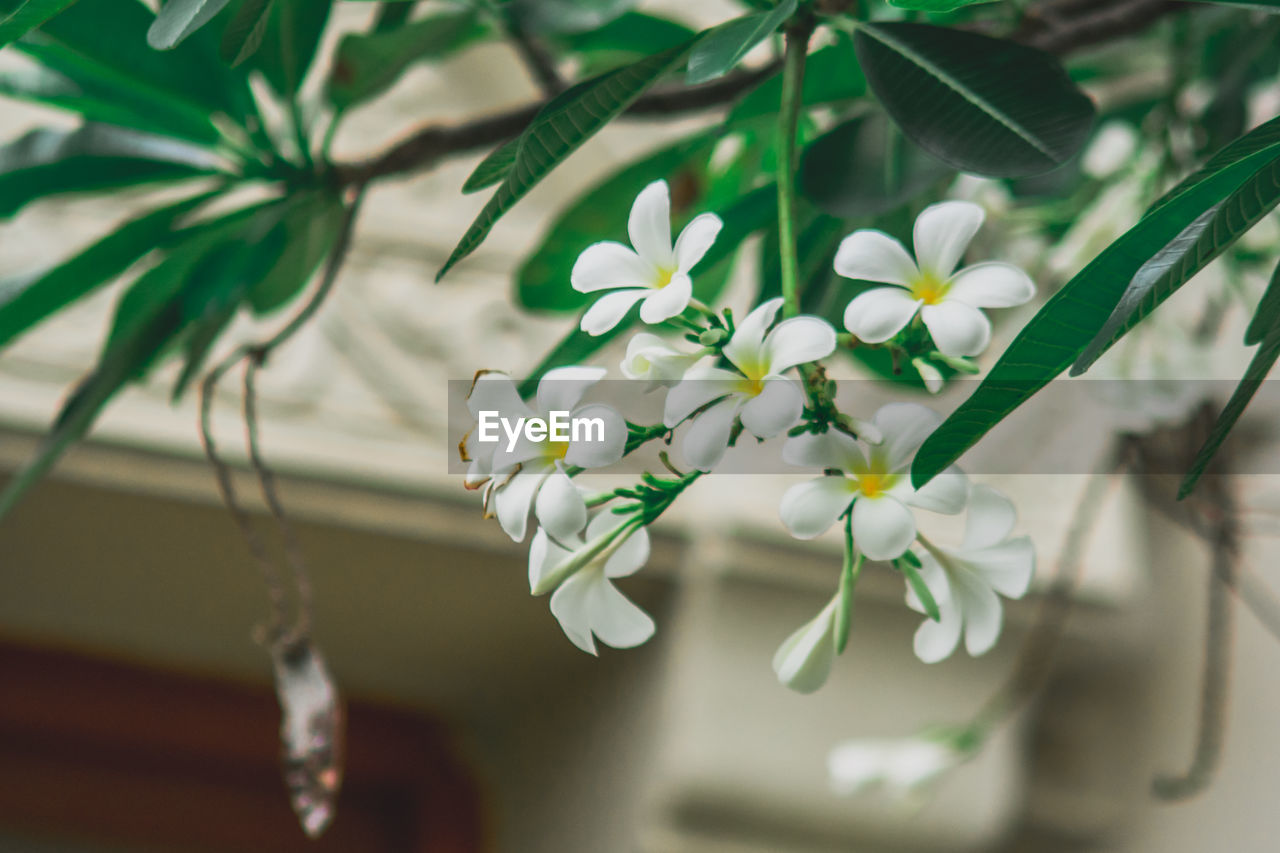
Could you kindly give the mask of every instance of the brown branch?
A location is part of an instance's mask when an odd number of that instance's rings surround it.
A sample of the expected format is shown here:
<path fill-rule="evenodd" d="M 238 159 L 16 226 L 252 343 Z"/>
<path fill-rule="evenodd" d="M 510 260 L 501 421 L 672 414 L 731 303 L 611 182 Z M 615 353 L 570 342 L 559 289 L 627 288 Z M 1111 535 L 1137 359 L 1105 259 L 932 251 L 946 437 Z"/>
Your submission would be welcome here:
<path fill-rule="evenodd" d="M 555 58 L 544 43 L 535 35 L 528 33 L 520 22 L 514 19 L 507 23 L 507 32 L 512 46 L 533 79 L 548 98 L 554 97 L 567 87 L 560 75 Z"/>
<path fill-rule="evenodd" d="M 1061 55 L 1142 31 L 1164 16 L 1190 8 L 1186 3 L 1169 0 L 1109 0 L 1102 3 L 1077 0 L 1047 0 L 1029 10 L 1023 24 L 1013 35 L 1016 40 L 1045 51 Z"/>

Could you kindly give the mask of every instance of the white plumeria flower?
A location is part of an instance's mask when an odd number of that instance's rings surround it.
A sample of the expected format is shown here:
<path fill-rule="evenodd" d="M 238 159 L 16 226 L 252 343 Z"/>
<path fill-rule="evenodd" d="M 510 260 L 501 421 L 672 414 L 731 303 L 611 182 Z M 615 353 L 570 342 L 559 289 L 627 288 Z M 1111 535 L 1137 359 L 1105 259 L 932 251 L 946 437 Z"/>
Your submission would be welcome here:
<path fill-rule="evenodd" d="M 486 370 L 478 372 L 474 378 L 467 399 L 467 406 L 473 420 L 478 422 L 481 412 L 499 412 L 502 417 L 516 416 L 527 409 L 514 382 L 506 373 Z M 472 428 L 458 447 L 463 461 L 468 463 L 468 469 L 463 482 L 467 489 L 476 489 L 486 485 L 486 504 L 493 485 L 493 455 L 499 443 L 479 441 L 478 429 Z"/>
<path fill-rule="evenodd" d="M 783 302 L 780 297 L 761 304 L 743 319 L 722 351 L 737 372 L 710 366 L 695 366 L 686 373 L 682 382 L 668 392 L 663 423 L 673 429 L 704 405 L 713 404 L 697 416 L 684 434 L 682 450 L 687 463 L 704 472 L 714 467 L 726 451 L 735 418 L 740 418 L 744 429 L 763 440 L 777 435 L 796 423 L 804 407 L 804 393 L 798 382 L 781 375 L 790 368 L 829 356 L 836 346 L 836 333 L 829 323 L 817 317 L 805 316 L 786 319 L 766 334 Z"/>
<path fill-rule="evenodd" d="M 794 537 L 805 539 L 816 537 L 831 527 L 852 506 L 852 529 L 857 548 L 868 558 L 884 561 L 902 556 L 916 538 L 916 522 L 910 506 L 954 515 L 964 508 L 968 490 L 967 477 L 953 465 L 917 491 L 911 486 L 909 469 L 914 453 L 941 420 L 932 410 L 914 403 L 891 403 L 878 410 L 871 422 L 883 436 L 881 444 L 870 446 L 865 455 L 855 438 L 834 429 L 822 434 L 803 434 L 789 438 L 782 450 L 783 459 L 791 465 L 838 470 L 841 474 L 825 476 L 791 487 L 782 498 L 779 515 Z"/>
<path fill-rule="evenodd" d="M 847 741 L 834 747 L 828 755 L 828 774 L 832 791 L 842 795 L 855 795 L 873 787 L 882 786 L 895 798 L 904 799 L 917 795 L 941 776 L 967 759 L 969 755 L 944 740 L 921 737 L 887 739 L 859 739 Z"/>
<path fill-rule="evenodd" d="M 776 675 L 782 684 L 800 693 L 808 694 L 817 691 L 827 680 L 836 654 L 835 643 L 836 612 L 839 601 L 838 593 L 819 613 L 815 618 L 791 634 L 781 645 L 775 654 L 772 664 Z"/>
<path fill-rule="evenodd" d="M 940 620 L 926 619 L 914 636 L 914 651 L 924 663 L 933 663 L 945 659 L 957 648 L 962 632 L 969 655 L 979 656 L 994 647 L 1002 626 L 1002 609 L 997 592 L 1011 599 L 1021 598 L 1028 589 L 1035 568 L 1035 552 L 1029 537 L 1008 538 L 1016 522 L 1016 511 L 1011 501 L 996 490 L 984 485 L 975 485 L 971 492 L 963 544 L 958 548 L 945 548 L 926 542 L 919 572 L 939 608 Z M 906 603 L 918 612 L 925 612 L 923 605 L 909 586 Z"/>
<path fill-rule="evenodd" d="M 522 402 L 517 405 L 506 395 L 502 416 L 508 419 L 538 417 L 548 421 L 552 412 L 569 412 L 569 419 L 600 419 L 604 424 L 603 441 L 586 429 L 578 440 L 560 441 L 531 441 L 523 432 L 510 449 L 504 435 L 492 452 L 490 464 L 493 478 L 485 506 L 491 506 L 502 528 L 516 542 L 522 541 L 526 533 L 528 514 L 532 506 L 540 524 L 561 541 L 576 534 L 587 524 L 587 509 L 581 494 L 565 471 L 564 467 L 598 468 L 610 465 L 622 458 L 627 436 L 626 422 L 616 410 L 604 404 L 577 405 L 586 390 L 605 375 L 605 369 L 593 367 L 565 367 L 550 371 L 540 380 L 533 409 Z"/>
<path fill-rule="evenodd" d="M 530 588 L 537 595 L 567 570 L 572 573 L 559 584 L 550 601 L 550 609 L 568 638 L 583 651 L 596 655 L 595 638 L 614 648 L 631 648 L 646 642 L 655 632 L 654 620 L 613 586 L 612 580 L 632 575 L 647 562 L 651 550 L 646 527 L 640 526 L 631 531 L 618 531 L 619 526 L 627 522 L 619 515 L 606 510 L 596 514 L 586 527 L 585 538 L 577 535 L 565 538 L 558 544 L 541 528 L 532 539 L 529 558 Z"/>
<path fill-rule="evenodd" d="M 636 302 L 641 300 L 640 317 L 646 323 L 658 323 L 680 314 L 688 307 L 692 298 L 691 269 L 704 257 L 723 225 L 715 214 L 701 214 L 688 223 L 673 245 L 671 240 L 670 197 L 667 181 L 659 180 L 648 185 L 635 200 L 629 216 L 628 230 L 633 249 L 614 241 L 599 242 L 587 247 L 578 258 L 571 272 L 571 284 L 575 290 L 585 293 L 613 290 L 599 298 L 583 316 L 580 329 L 592 335 L 600 335 L 617 325 Z"/>
<path fill-rule="evenodd" d="M 648 390 L 662 386 L 671 386 L 677 384 L 688 370 L 708 352 L 704 349 L 690 354 L 678 349 L 656 335 L 641 332 L 635 335 L 628 344 L 625 357 L 620 366 L 622 374 L 631 380 L 647 380 L 649 384 Z"/>
<path fill-rule="evenodd" d="M 1036 288 L 1026 273 L 1013 265 L 996 262 L 981 263 L 955 271 L 968 245 L 986 218 L 982 207 L 965 201 L 946 201 L 929 206 L 917 217 L 912 234 L 918 265 L 899 241 L 878 230 L 858 230 L 843 239 L 833 264 L 837 273 L 848 278 L 891 284 L 895 287 L 873 288 L 858 295 L 847 306 L 844 317 L 845 328 L 867 344 L 888 341 L 908 325 L 918 311 L 937 348 L 947 356 L 974 356 L 984 351 L 990 341 L 991 325 L 980 308 L 1005 308 L 1023 304 L 1032 298 Z"/>

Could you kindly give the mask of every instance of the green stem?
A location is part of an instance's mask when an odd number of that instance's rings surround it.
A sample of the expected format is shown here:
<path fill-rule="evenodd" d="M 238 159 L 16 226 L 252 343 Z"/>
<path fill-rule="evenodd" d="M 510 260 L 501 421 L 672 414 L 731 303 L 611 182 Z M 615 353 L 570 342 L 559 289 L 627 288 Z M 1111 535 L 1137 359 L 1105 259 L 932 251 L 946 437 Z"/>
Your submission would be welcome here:
<path fill-rule="evenodd" d="M 315 165 L 300 106 L 296 96 L 289 101 L 289 109 L 291 122 L 304 167 L 309 170 L 313 169 Z"/>
<path fill-rule="evenodd" d="M 839 589 L 839 600 L 835 636 L 835 646 L 837 655 L 843 653 L 847 645 L 851 627 L 851 619 L 854 591 L 862 567 L 863 555 L 855 549 L 852 528 L 852 512 L 846 514 L 844 526 L 844 558 Z"/>
<path fill-rule="evenodd" d="M 795 186 L 797 142 L 796 137 L 802 97 L 802 90 L 809 39 L 814 27 L 812 19 L 805 14 L 792 19 L 785 31 L 785 55 L 780 108 L 776 127 L 778 212 L 779 247 L 782 295 L 784 299 L 783 313 L 786 318 L 800 314 L 798 264 L 795 234 Z"/>

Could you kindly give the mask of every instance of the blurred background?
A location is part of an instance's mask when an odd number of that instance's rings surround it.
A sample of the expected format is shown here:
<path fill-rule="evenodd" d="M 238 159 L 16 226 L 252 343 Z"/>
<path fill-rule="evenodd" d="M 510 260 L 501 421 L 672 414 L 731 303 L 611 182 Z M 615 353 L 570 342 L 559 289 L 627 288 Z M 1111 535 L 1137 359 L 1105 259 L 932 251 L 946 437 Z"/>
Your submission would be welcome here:
<path fill-rule="evenodd" d="M 1197 721 L 1208 554 L 1199 543 L 1145 506 L 1130 482 L 1113 490 L 1089 547 L 1069 624 L 1041 696 L 1020 711 L 977 759 L 954 771 L 921 803 L 835 796 L 827 787 L 826 751 L 848 737 L 908 736 L 926 725 L 964 721 L 1008 678 L 1039 605 L 1038 593 L 1008 608 L 1006 634 L 990 655 L 925 666 L 910 651 L 918 616 L 904 608 L 900 579 L 869 571 L 849 650 L 818 695 L 796 696 L 777 684 L 768 664 L 778 644 L 826 602 L 839 558 L 838 541 L 793 542 L 775 518 L 778 495 L 799 477 L 729 477 L 698 482 L 679 517 L 658 527 L 652 564 L 624 587 L 659 623 L 656 639 L 638 649 L 587 657 L 568 643 L 543 601 L 528 597 L 524 547 L 511 543 L 447 469 L 446 385 L 484 367 L 521 371 L 560 336 L 568 320 L 524 315 L 509 302 L 510 275 L 559 208 L 608 170 L 708 118 L 660 126 L 635 122 L 609 127 L 503 220 L 481 251 L 441 286 L 430 281 L 484 197 L 458 194 L 475 157 L 372 189 L 339 287 L 315 321 L 278 353 L 261 379 L 263 440 L 313 568 L 317 638 L 348 701 L 347 775 L 334 826 L 314 844 L 299 831 L 278 772 L 278 720 L 267 653 L 251 637 L 266 615 L 266 594 L 200 452 L 194 399 L 169 403 L 172 370 L 126 392 L 0 530 L 0 850 L 70 853 L 141 851 L 526 851 L 720 853 L 875 851 L 1274 851 L 1280 748 L 1274 733 L 1280 647 L 1243 611 L 1237 624 L 1222 766 L 1209 790 L 1189 803 L 1156 802 L 1151 779 L 1189 764 Z M 392 91 L 344 123 L 334 154 L 354 158 L 381 148 L 417 122 L 486 113 L 538 96 L 513 52 L 486 44 L 446 63 L 412 70 Z M 0 356 L 0 464 L 12 470 L 27 460 L 70 384 L 94 362 L 118 289 L 72 306 Z M 0 279 L 33 271 L 138 209 L 143 197 L 122 192 L 106 199 L 41 202 L 0 226 Z M 981 477 L 1015 495 L 1047 584 L 1086 478 L 1081 473 Z M 214 426 L 260 522 L 255 482 L 243 472 L 242 425 L 233 388 L 220 401 Z M 1006 433 L 1030 445 L 1064 433 L 1064 413 L 1030 406 Z M 5 101 L 0 108 L 0 140 L 65 118 Z M 1277 540 L 1250 538 L 1247 564 L 1279 583 Z M 652 4 L 714 21 L 735 13 L 731 3 Z M 1110 425 L 1083 423 L 1085 453 L 1100 454 Z M 742 264 L 726 302 L 745 306 L 753 272 Z M 1261 507 L 1277 490 L 1271 477 L 1241 483 Z M 242 321 L 233 337 L 249 340 L 276 324 Z M 341 21 L 363 26 L 367 4 L 347 3 Z M 1254 434 L 1274 439 L 1274 422 L 1260 415 Z"/>

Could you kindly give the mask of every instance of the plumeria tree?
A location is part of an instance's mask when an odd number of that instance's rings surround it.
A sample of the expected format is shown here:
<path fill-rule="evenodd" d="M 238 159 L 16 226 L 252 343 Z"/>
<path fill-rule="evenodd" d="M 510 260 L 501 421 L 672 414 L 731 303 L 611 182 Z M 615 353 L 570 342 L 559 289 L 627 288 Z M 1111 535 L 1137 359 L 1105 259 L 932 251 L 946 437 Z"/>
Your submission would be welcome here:
<path fill-rule="evenodd" d="M 1269 0 L 744 0 L 736 17 L 666 16 L 630 0 L 162 0 L 0 0 L 0 95 L 73 114 L 80 124 L 36 129 L 0 147 L 0 218 L 40 198 L 162 186 L 171 194 L 40 270 L 6 280 L 0 290 L 0 345 L 119 278 L 127 278 L 97 364 L 71 392 L 36 456 L 0 496 L 0 514 L 12 507 L 125 387 L 169 359 L 181 362 L 174 398 L 200 382 L 203 439 L 223 493 L 269 580 L 279 576 L 241 509 L 208 425 L 214 388 L 241 365 L 251 459 L 285 537 L 300 600 L 293 619 L 276 607 L 264 637 L 276 661 L 293 798 L 309 832 L 321 832 L 331 811 L 340 723 L 331 683 L 309 635 L 304 562 L 257 446 L 253 380 L 277 347 L 307 323 L 335 285 L 366 188 L 469 155 L 481 158 L 459 192 L 491 194 L 421 298 L 430 299 L 534 186 L 612 122 L 705 119 L 593 185 L 548 223 L 543 241 L 512 275 L 512 298 L 522 309 L 564 316 L 564 339 L 536 364 L 478 364 L 465 402 L 475 427 L 461 439 L 462 481 L 511 540 L 528 543 L 529 585 L 580 650 L 636 647 L 662 629 L 619 588 L 648 561 L 650 528 L 698 481 L 741 459 L 772 459 L 798 476 L 779 504 L 779 529 L 801 540 L 842 530 L 843 561 L 832 567 L 830 601 L 779 646 L 772 667 L 785 689 L 816 692 L 849 644 L 859 575 L 874 569 L 901 577 L 903 604 L 924 616 L 913 645 L 922 662 L 990 651 L 1001 635 L 1002 601 L 1027 594 L 1037 559 L 1009 498 L 957 468 L 959 457 L 1026 400 L 1067 370 L 1139 380 L 1195 379 L 1233 311 L 1245 319 L 1244 345 L 1257 348 L 1225 408 L 1205 408 L 1208 395 L 1149 383 L 1120 402 L 1142 422 L 1115 427 L 1114 470 L 1172 463 L 1185 473 L 1179 503 L 1151 497 L 1217 546 L 1216 574 L 1268 620 L 1263 590 L 1238 582 L 1231 491 L 1217 478 L 1192 491 L 1280 353 L 1280 274 L 1272 275 L 1280 191 L 1280 3 Z M 1100 485 L 1080 505 L 1024 666 L 973 721 L 946 721 L 917 737 L 836 745 L 829 760 L 833 786 L 850 794 L 878 782 L 911 793 L 970 756 L 1034 689 L 1058 631 Z M 356 107 L 380 97 L 408 70 L 492 41 L 509 44 L 543 94 L 527 106 L 413 129 L 388 148 L 351 161 L 332 157 L 331 142 Z M 283 317 L 276 334 L 208 362 L 238 313 Z M 595 395 L 611 371 L 657 410 L 636 418 Z M 1194 453 L 1168 462 L 1142 436 L 1171 426 L 1197 438 Z M 895 401 L 872 408 L 840 384 L 853 376 L 881 382 Z M 360 7 L 366 21 L 320 51 L 336 7 Z M 974 375 L 960 405 L 944 417 L 929 406 L 930 396 Z M 1192 773 L 1161 788 L 1173 796 L 1199 787 L 1214 756 L 1202 753 Z M 964 515 L 961 541 L 933 540 L 930 516 Z M 1195 278 L 1186 316 L 1155 310 Z M 601 488 L 593 472 L 625 470 L 643 469 L 630 484 Z M 727 286 L 733 270 L 752 272 L 750 292 Z M 557 431 L 558 415 L 586 431 Z M 1216 277 L 1195 275 L 1217 258 Z"/>

